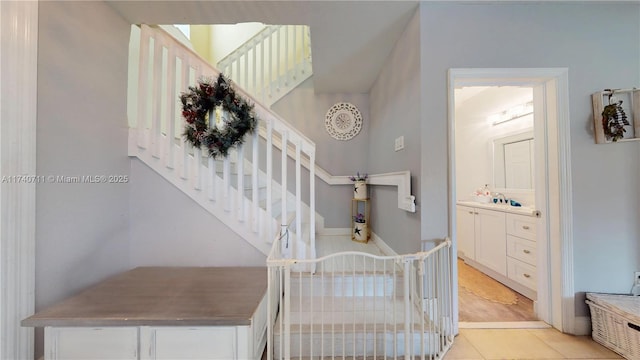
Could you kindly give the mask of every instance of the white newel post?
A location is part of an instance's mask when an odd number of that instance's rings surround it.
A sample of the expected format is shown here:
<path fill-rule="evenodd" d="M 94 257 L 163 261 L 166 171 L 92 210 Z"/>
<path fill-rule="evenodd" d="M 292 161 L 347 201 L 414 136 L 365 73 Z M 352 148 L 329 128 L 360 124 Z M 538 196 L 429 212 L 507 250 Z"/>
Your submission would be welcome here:
<path fill-rule="evenodd" d="M 35 301 L 35 185 L 40 179 L 36 173 L 36 149 L 38 14 L 38 1 L 0 1 L 0 75 L 2 79 L 0 94 L 0 176 L 3 180 L 0 187 L 0 281 L 3 285 L 0 289 L 0 359 L 34 359 L 34 330 L 20 326 L 21 320 L 33 314 Z"/>

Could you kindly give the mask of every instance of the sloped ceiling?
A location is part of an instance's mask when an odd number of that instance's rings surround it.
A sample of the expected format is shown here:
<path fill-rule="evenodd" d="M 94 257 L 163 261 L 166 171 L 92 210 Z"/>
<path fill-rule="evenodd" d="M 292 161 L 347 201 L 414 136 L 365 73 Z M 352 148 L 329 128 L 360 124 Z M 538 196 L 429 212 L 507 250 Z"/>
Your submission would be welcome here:
<path fill-rule="evenodd" d="M 310 26 L 315 90 L 321 93 L 368 93 L 390 53 L 418 6 L 417 1 L 248 1 L 241 0 L 231 1 L 168 1 L 146 0 L 133 1 L 117 0 L 105 0 L 131 24 L 230 24 L 253 21 L 268 24 L 301 24 Z"/>

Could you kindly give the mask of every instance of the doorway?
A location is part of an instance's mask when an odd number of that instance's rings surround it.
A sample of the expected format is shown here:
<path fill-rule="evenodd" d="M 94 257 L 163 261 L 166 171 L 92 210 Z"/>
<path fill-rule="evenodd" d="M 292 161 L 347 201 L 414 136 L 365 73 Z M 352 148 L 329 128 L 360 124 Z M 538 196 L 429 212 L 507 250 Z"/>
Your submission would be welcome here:
<path fill-rule="evenodd" d="M 459 321 L 466 327 L 490 326 L 510 327 L 538 320 L 533 306 L 537 296 L 536 276 L 535 201 L 533 88 L 528 86 L 466 86 L 454 88 L 455 115 L 454 122 L 455 135 L 456 215 L 459 296 Z M 511 221 L 518 222 L 517 228 L 506 227 Z M 514 230 L 522 230 L 524 225 L 529 231 L 523 233 Z"/>
<path fill-rule="evenodd" d="M 457 316 L 459 307 L 457 285 L 458 270 L 455 259 L 458 250 L 456 202 L 459 195 L 456 191 L 455 126 L 455 89 L 467 86 L 506 86 L 529 87 L 533 89 L 534 129 L 535 143 L 534 147 L 535 165 L 535 206 L 541 215 L 535 219 L 536 229 L 544 229 L 536 234 L 536 250 L 538 254 L 536 262 L 537 294 L 534 307 L 536 316 L 541 320 L 562 331 L 572 333 L 574 328 L 573 304 L 574 300 L 573 281 L 571 270 L 573 266 L 571 226 L 570 151 L 568 105 L 568 78 L 567 69 L 450 69 L 449 78 L 450 187 L 450 230 L 453 240 L 453 278 L 456 283 L 454 287 L 454 316 Z"/>

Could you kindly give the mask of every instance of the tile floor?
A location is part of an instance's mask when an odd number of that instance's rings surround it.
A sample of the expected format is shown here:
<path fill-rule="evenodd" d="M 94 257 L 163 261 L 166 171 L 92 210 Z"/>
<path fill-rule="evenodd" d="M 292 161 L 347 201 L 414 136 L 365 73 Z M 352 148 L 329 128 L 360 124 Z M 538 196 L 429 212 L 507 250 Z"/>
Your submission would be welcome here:
<path fill-rule="evenodd" d="M 460 333 L 456 338 L 453 346 L 445 356 L 444 360 L 456 360 L 463 359 L 467 360 L 482 359 L 622 359 L 619 355 L 596 343 L 588 336 L 575 336 L 563 334 L 553 328 L 547 329 L 460 329 Z"/>

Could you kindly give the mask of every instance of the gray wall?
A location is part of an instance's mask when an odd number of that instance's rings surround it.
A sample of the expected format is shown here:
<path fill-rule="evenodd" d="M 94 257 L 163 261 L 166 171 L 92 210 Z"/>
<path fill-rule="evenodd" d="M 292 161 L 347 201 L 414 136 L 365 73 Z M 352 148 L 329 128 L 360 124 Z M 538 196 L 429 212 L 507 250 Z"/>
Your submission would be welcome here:
<path fill-rule="evenodd" d="M 141 266 L 265 266 L 266 257 L 216 218 L 138 159 L 131 159 L 130 226 L 131 230 L 130 259 L 132 267 Z"/>
<path fill-rule="evenodd" d="M 304 82 L 272 106 L 273 110 L 309 138 L 316 143 L 316 163 L 333 175 L 355 175 L 356 171 L 365 172 L 371 172 L 367 167 L 367 150 L 369 131 L 371 119 L 369 112 L 369 98 L 367 94 L 315 94 L 313 87 L 313 77 Z M 325 217 L 325 226 L 332 228 L 350 228 L 351 199 L 353 195 L 353 189 L 351 185 L 330 186 L 317 178 L 316 183 L 317 190 L 316 201 L 317 211 Z M 344 141 L 333 139 L 325 129 L 324 120 L 327 112 L 336 102 L 348 102 L 354 104 L 359 110 L 363 118 L 363 126 L 359 134 L 350 140 Z"/>
<path fill-rule="evenodd" d="M 126 98 L 129 25 L 108 6 L 99 2 L 41 2 L 39 8 L 37 142 L 37 174 L 46 176 L 129 175 L 129 160 L 127 156 L 127 137 Z M 129 268 L 128 250 L 129 196 L 129 184 L 64 184 L 48 182 L 37 186 L 36 215 L 36 311 L 53 304 L 109 276 Z M 36 357 L 42 353 L 42 337 L 37 337 Z"/>
<path fill-rule="evenodd" d="M 421 7 L 421 73 L 423 111 L 421 123 L 422 153 L 422 205 L 422 224 L 422 238 L 442 237 L 448 233 L 447 174 L 447 70 L 451 68 L 474 68 L 567 67 L 569 71 L 572 182 L 575 277 L 575 291 L 628 292 L 632 284 L 632 272 L 640 268 L 640 189 L 637 185 L 640 181 L 639 142 L 596 146 L 593 136 L 591 94 L 606 88 L 626 88 L 637 86 L 640 81 L 640 4 L 604 4 L 588 3 L 542 4 L 479 4 L 475 5 L 423 3 Z M 576 301 L 576 315 L 586 315 L 586 307 L 579 296 Z"/>
<path fill-rule="evenodd" d="M 37 171 L 39 175 L 66 176 L 99 175 L 129 175 L 129 160 L 127 156 L 127 140 L 128 136 L 126 108 L 127 64 L 129 25 L 108 6 L 98 2 L 41 2 L 39 14 L 37 156 Z M 128 245 L 129 197 L 128 184 L 70 184 L 46 183 L 37 186 L 37 229 L 36 308 L 41 309 L 91 284 L 128 267 Z"/>
<path fill-rule="evenodd" d="M 368 170 L 372 173 L 383 173 L 410 170 L 412 175 L 412 194 L 420 200 L 420 169 L 421 145 L 419 128 L 421 107 L 420 102 L 420 21 L 419 14 L 417 10 L 389 57 L 383 69 L 370 92 L 371 116 L 368 150 Z M 417 213 L 411 213 L 397 208 L 397 188 L 392 186 L 372 186 L 372 223 L 373 231 L 398 253 L 408 253 L 420 250 L 420 215 L 421 203 L 417 202 Z M 404 136 L 405 150 L 394 151 L 395 138 Z"/>

